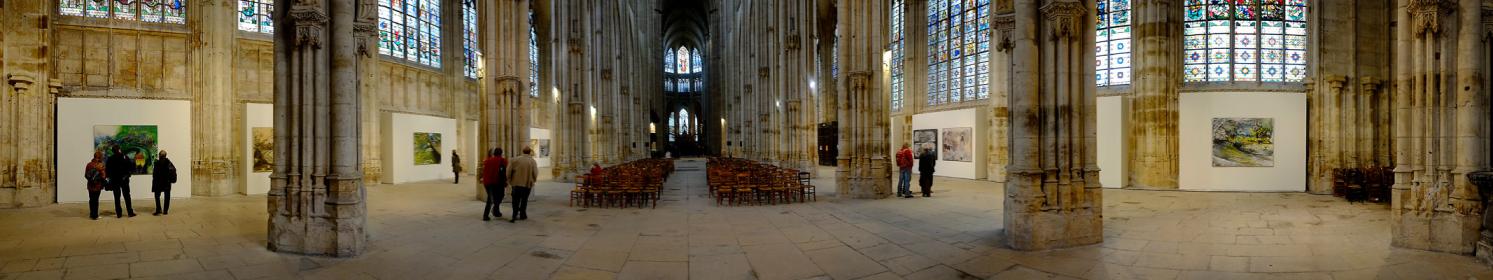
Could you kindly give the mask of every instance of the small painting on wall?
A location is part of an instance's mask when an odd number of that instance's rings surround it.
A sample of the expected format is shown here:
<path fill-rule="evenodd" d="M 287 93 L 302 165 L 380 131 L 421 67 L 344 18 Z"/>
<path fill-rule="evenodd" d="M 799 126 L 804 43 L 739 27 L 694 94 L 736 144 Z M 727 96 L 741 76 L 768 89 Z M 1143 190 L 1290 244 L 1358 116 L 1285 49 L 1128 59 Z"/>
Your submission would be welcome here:
<path fill-rule="evenodd" d="M 541 158 L 545 158 L 550 157 L 550 139 L 538 139 L 537 141 L 538 145 L 537 146 L 536 157 Z"/>
<path fill-rule="evenodd" d="M 961 127 L 957 128 L 947 128 L 942 130 L 942 160 L 947 161 L 972 162 L 973 156 L 972 145 L 973 140 L 971 127 Z"/>
<path fill-rule="evenodd" d="M 937 157 L 938 144 L 938 130 L 934 129 L 927 129 L 923 130 L 913 130 L 913 141 L 912 148 L 915 156 L 921 157 L 925 153 L 932 153 L 935 158 Z"/>
<path fill-rule="evenodd" d="M 272 128 L 268 127 L 254 127 L 251 129 L 252 145 L 252 172 L 257 173 L 272 172 L 273 156 L 274 151 L 273 140 L 274 132 Z"/>
<path fill-rule="evenodd" d="M 441 150 L 441 133 L 435 133 L 415 132 L 413 144 L 414 160 L 414 165 L 425 165 L 440 164 L 442 155 Z"/>
<path fill-rule="evenodd" d="M 159 142 L 158 127 L 154 125 L 95 125 L 93 129 L 93 140 L 95 152 L 102 152 L 106 159 L 114 156 L 113 151 L 115 147 L 119 148 L 124 157 L 132 161 L 135 167 L 131 174 L 152 174 L 154 162 L 156 161 Z"/>
<path fill-rule="evenodd" d="M 1212 125 L 1212 161 L 1214 167 L 1274 167 L 1273 118 L 1214 118 Z"/>

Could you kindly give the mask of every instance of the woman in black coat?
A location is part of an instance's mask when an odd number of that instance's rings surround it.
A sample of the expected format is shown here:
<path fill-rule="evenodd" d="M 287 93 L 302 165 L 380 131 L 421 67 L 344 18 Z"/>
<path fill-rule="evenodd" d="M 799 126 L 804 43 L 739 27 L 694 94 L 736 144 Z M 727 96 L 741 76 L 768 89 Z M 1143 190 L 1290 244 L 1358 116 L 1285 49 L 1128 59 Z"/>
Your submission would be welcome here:
<path fill-rule="evenodd" d="M 176 182 L 177 178 L 176 169 L 172 163 L 167 157 L 167 152 L 162 149 L 159 153 L 153 169 L 152 188 L 156 204 L 156 209 L 153 215 L 167 215 L 169 211 L 171 185 Z M 164 205 L 162 201 L 164 195 Z"/>
<path fill-rule="evenodd" d="M 930 197 L 931 193 L 931 188 L 933 184 L 933 178 L 935 170 L 936 159 L 931 150 L 924 150 L 918 158 L 918 167 L 920 175 L 919 179 L 919 183 L 923 197 Z"/>

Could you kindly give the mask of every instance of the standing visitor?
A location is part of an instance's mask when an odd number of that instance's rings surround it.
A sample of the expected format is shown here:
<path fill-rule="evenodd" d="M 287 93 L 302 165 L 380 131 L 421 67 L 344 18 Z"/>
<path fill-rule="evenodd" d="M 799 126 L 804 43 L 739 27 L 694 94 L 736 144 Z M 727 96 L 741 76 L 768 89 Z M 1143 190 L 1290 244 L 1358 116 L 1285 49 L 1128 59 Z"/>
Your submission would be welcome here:
<path fill-rule="evenodd" d="M 133 209 L 130 191 L 130 177 L 135 171 L 137 166 L 134 161 L 125 156 L 121 149 L 117 146 L 112 149 L 113 155 L 106 161 L 106 173 L 113 188 L 112 190 L 114 194 L 117 218 L 124 218 L 126 208 L 130 217 L 137 216 Z M 123 197 L 124 208 L 120 208 L 121 198 L 121 194 Z"/>
<path fill-rule="evenodd" d="M 913 161 L 913 155 L 908 144 L 904 143 L 896 155 L 896 161 L 900 174 L 897 192 L 897 196 L 905 198 L 909 198 L 913 197 L 910 188 L 910 184 Z"/>
<path fill-rule="evenodd" d="M 152 187 L 156 205 L 155 211 L 152 215 L 167 215 L 169 211 L 171 186 L 177 181 L 177 176 L 176 169 L 172 163 L 167 157 L 167 152 L 164 150 L 160 150 L 158 159 L 155 163 L 154 168 Z M 161 202 L 164 194 L 164 204 Z"/>
<path fill-rule="evenodd" d="M 593 163 L 593 165 L 589 173 L 593 176 L 597 176 L 605 170 L 598 164 L 600 163 Z"/>
<path fill-rule="evenodd" d="M 527 213 L 528 197 L 532 188 L 537 179 L 537 165 L 532 156 L 532 148 L 523 148 L 523 155 L 514 159 L 511 164 L 507 172 L 509 185 L 512 186 L 512 211 L 510 219 L 510 223 L 520 220 L 527 220 Z"/>
<path fill-rule="evenodd" d="M 931 188 L 933 184 L 933 176 L 934 176 L 936 160 L 931 149 L 925 149 L 920 156 L 918 162 L 920 175 L 919 182 L 921 189 L 922 197 L 931 197 Z"/>
<path fill-rule="evenodd" d="M 461 164 L 461 160 L 456 150 L 452 150 L 452 154 L 451 159 L 452 170 L 455 175 L 454 184 L 459 184 L 459 180 L 461 176 L 462 168 Z"/>
<path fill-rule="evenodd" d="M 87 181 L 87 188 L 89 199 L 90 218 L 93 220 L 98 220 L 98 214 L 99 198 L 107 183 L 107 175 L 105 171 L 104 158 L 102 152 L 95 152 L 93 158 L 85 167 L 85 178 Z"/>
<path fill-rule="evenodd" d="M 500 204 L 504 197 L 504 190 L 507 183 L 506 174 L 507 161 L 502 156 L 503 150 L 500 148 L 491 150 L 488 158 L 484 159 L 481 168 L 481 173 L 479 177 L 479 183 L 483 184 L 487 197 L 483 213 L 483 221 L 490 221 L 490 214 L 501 218 Z"/>

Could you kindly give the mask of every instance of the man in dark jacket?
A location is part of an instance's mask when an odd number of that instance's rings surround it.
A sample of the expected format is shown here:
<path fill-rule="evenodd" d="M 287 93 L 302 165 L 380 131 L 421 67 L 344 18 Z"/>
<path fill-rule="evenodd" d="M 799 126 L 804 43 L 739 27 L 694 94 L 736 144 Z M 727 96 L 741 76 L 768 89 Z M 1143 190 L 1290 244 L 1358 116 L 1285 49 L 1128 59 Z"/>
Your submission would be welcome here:
<path fill-rule="evenodd" d="M 919 171 L 920 172 L 919 183 L 923 197 L 931 197 L 931 188 L 933 184 L 933 178 L 935 170 L 936 159 L 934 156 L 932 151 L 925 149 L 918 159 Z"/>
<path fill-rule="evenodd" d="M 488 158 L 483 161 L 479 178 L 479 183 L 482 183 L 487 194 L 486 202 L 484 207 L 483 220 L 490 221 L 489 213 L 501 218 L 502 214 L 500 208 L 507 182 L 506 176 L 507 160 L 502 157 L 503 149 L 499 148 L 491 151 Z"/>
<path fill-rule="evenodd" d="M 158 158 L 154 165 L 153 179 L 152 184 L 152 191 L 154 195 L 156 205 L 156 209 L 153 215 L 167 215 L 169 211 L 171 188 L 177 179 L 177 173 L 173 163 L 167 157 L 167 153 L 164 149 L 159 152 Z M 161 202 L 164 194 L 164 204 Z"/>
<path fill-rule="evenodd" d="M 459 180 L 463 169 L 461 165 L 461 160 L 458 154 L 457 155 L 457 150 L 452 150 L 451 164 L 454 175 L 454 180 L 453 184 L 459 184 Z"/>
<path fill-rule="evenodd" d="M 117 218 L 123 218 L 125 213 L 124 209 L 128 209 L 128 216 L 133 217 L 137 215 L 133 210 L 130 193 L 130 177 L 135 171 L 136 166 L 133 160 L 127 158 L 120 148 L 116 146 L 112 150 L 112 154 L 109 158 L 106 164 L 106 174 L 108 175 L 110 184 L 114 185 L 113 191 L 115 199 Z M 123 197 L 124 208 L 120 208 L 121 194 Z"/>

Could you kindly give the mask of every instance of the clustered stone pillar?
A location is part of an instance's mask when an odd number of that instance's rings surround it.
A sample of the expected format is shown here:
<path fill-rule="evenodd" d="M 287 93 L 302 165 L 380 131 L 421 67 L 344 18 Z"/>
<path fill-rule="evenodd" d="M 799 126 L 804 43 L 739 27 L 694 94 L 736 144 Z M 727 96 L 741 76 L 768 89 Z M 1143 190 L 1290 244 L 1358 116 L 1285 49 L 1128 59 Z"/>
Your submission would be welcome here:
<path fill-rule="evenodd" d="M 590 42 L 594 8 L 590 1 L 553 1 L 554 6 L 550 11 L 553 15 L 551 35 L 560 39 L 554 44 L 553 65 L 554 80 L 559 90 L 558 105 L 553 137 L 553 175 L 556 180 L 569 182 L 587 170 L 587 163 L 591 161 L 588 132 L 593 125 L 586 108 L 593 82 L 589 65 L 591 55 L 586 50 Z"/>
<path fill-rule="evenodd" d="M 1395 107 L 1395 182 L 1392 192 L 1391 221 L 1392 243 L 1398 247 L 1464 254 L 1471 254 L 1479 237 L 1482 204 L 1478 191 L 1466 178 L 1466 174 L 1489 169 L 1488 143 L 1489 139 L 1488 93 L 1484 91 L 1486 48 L 1483 31 L 1483 13 L 1481 0 L 1400 0 L 1397 10 L 1396 74 L 1397 80 Z"/>
<path fill-rule="evenodd" d="M 1013 41 L 1014 62 L 1012 79 L 1010 148 L 1011 158 L 1005 190 L 1004 223 L 1008 245 L 1016 250 L 1042 250 L 1100 243 L 1103 238 L 1101 195 L 1095 149 L 1095 99 L 1093 78 L 1094 14 L 1087 2 L 1075 0 L 1016 0 L 1015 6 Z"/>
<path fill-rule="evenodd" d="M 481 11 L 480 30 L 486 30 L 479 35 L 485 53 L 483 80 L 484 85 L 479 98 L 479 154 L 473 155 L 480 159 L 485 158 L 487 152 L 497 148 L 504 149 L 504 157 L 515 157 L 522 154 L 521 149 L 528 146 L 530 121 L 528 117 L 526 102 L 529 89 L 528 76 L 530 72 L 528 43 L 530 24 L 528 20 L 530 4 L 528 0 L 478 2 L 478 7 Z M 477 198 L 486 201 L 486 193 L 480 182 L 473 182 Z"/>
<path fill-rule="evenodd" d="M 279 252 L 346 257 L 361 254 L 367 244 L 365 195 L 360 169 L 360 78 L 358 61 L 372 56 L 368 45 L 360 45 L 355 26 L 369 23 L 376 11 L 373 0 L 277 0 L 275 4 L 276 31 L 275 50 L 275 100 L 274 104 L 275 150 L 274 166 L 267 200 L 269 216 L 268 249 Z"/>
<path fill-rule="evenodd" d="M 233 76 L 225 73 L 233 73 L 232 67 L 237 31 L 235 24 L 236 5 L 219 1 L 203 1 L 189 9 L 188 24 L 194 35 L 192 57 L 197 63 L 192 63 L 191 80 L 193 84 L 191 133 L 193 140 L 190 163 L 192 170 L 191 191 L 194 196 L 219 196 L 237 193 L 238 180 L 241 160 L 235 154 L 234 129 L 236 125 L 234 114 Z"/>
<path fill-rule="evenodd" d="M 815 142 L 816 142 L 814 103 L 809 86 L 810 77 L 816 68 L 813 59 L 814 51 L 805 44 L 806 39 L 815 29 L 815 16 L 812 1 L 797 1 L 787 5 L 778 5 L 777 12 L 786 15 L 778 17 L 782 47 L 779 51 L 782 57 L 783 78 L 779 79 L 784 99 L 781 112 L 783 126 L 781 133 L 783 141 L 778 144 L 782 149 L 779 155 L 784 167 L 814 173 Z"/>
<path fill-rule="evenodd" d="M 50 83 L 49 68 L 50 54 L 47 47 L 50 42 L 51 29 L 46 23 L 56 1 L 12 1 L 0 4 L 0 208 L 33 207 L 53 204 L 57 187 L 53 181 L 54 161 L 52 152 L 54 148 L 55 86 Z M 58 164 L 85 164 L 87 159 L 69 159 Z"/>
<path fill-rule="evenodd" d="M 890 149 L 888 145 L 889 129 L 887 89 L 882 88 L 884 76 L 882 54 L 886 41 L 886 5 L 875 1 L 841 1 L 839 7 L 840 53 L 839 68 L 842 73 L 840 81 L 838 112 L 839 116 L 839 150 L 836 182 L 840 196 L 854 198 L 885 198 L 892 195 Z"/>

